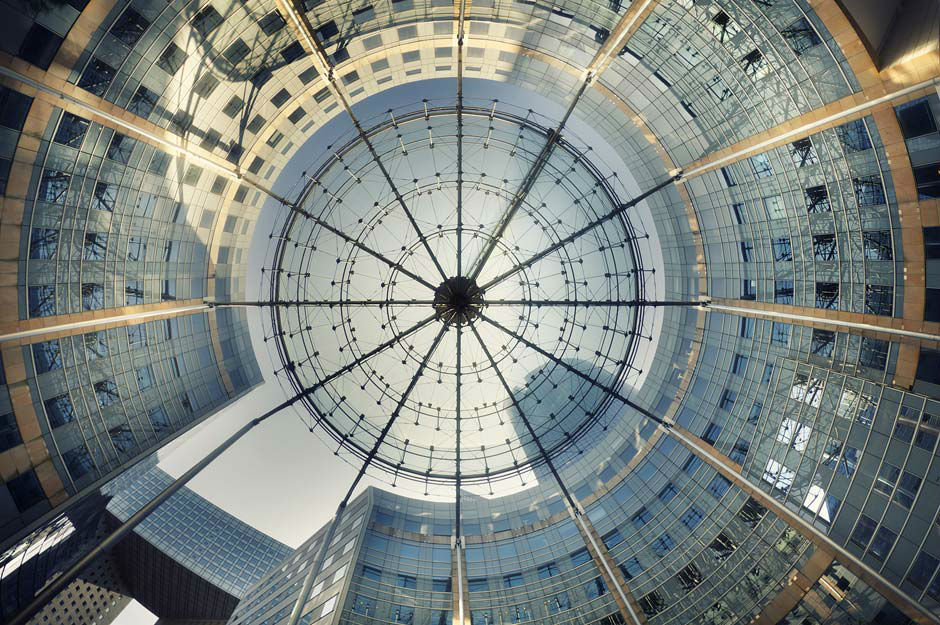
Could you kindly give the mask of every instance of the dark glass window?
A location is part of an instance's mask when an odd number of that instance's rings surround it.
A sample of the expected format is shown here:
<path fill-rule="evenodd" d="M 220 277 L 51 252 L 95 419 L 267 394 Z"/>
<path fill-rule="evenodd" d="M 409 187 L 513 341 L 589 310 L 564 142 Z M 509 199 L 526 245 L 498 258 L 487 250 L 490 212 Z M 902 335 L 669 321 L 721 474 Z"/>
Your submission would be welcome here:
<path fill-rule="evenodd" d="M 851 536 L 850 541 L 863 548 L 867 547 L 877 525 L 874 520 L 864 515 L 861 515 Z"/>
<path fill-rule="evenodd" d="M 816 150 L 809 138 L 805 138 L 792 142 L 790 148 L 790 155 L 793 162 L 797 167 L 803 167 L 809 165 L 817 164 L 819 161 Z"/>
<path fill-rule="evenodd" d="M 745 207 L 743 203 L 736 203 L 732 205 L 732 212 L 735 219 L 735 223 L 740 225 L 746 223 L 746 212 Z"/>
<path fill-rule="evenodd" d="M 582 564 L 586 563 L 592 559 L 589 553 L 586 548 L 583 548 L 571 554 L 571 559 L 572 565 L 576 567 Z"/>
<path fill-rule="evenodd" d="M 919 589 L 923 590 L 931 580 L 940 563 L 937 559 L 927 553 L 922 551 L 915 560 L 913 565 L 907 576 L 907 581 Z"/>
<path fill-rule="evenodd" d="M 831 357 L 835 343 L 835 332 L 818 329 L 813 329 L 811 344 L 811 352 L 812 354 L 827 358 Z"/>
<path fill-rule="evenodd" d="M 817 186 L 805 189 L 805 201 L 808 214 L 813 214 L 827 212 L 831 212 L 831 206 L 827 190 L 824 184 Z"/>
<path fill-rule="evenodd" d="M 67 112 L 63 114 L 53 139 L 54 142 L 76 148 L 80 148 L 90 123 L 90 121 Z"/>
<path fill-rule="evenodd" d="M 53 339 L 53 340 L 32 344 L 32 352 L 37 375 L 54 370 L 61 369 L 63 365 L 59 339 Z"/>
<path fill-rule="evenodd" d="M 632 523 L 637 530 L 641 528 L 652 520 L 652 516 L 646 507 L 642 507 L 637 513 L 635 513 L 631 519 Z"/>
<path fill-rule="evenodd" d="M 76 480 L 88 473 L 92 472 L 94 468 L 94 463 L 86 447 L 84 445 L 66 452 L 62 455 L 64 462 L 72 478 Z"/>
<path fill-rule="evenodd" d="M 739 242 L 739 244 L 742 260 L 744 262 L 752 262 L 754 257 L 753 246 L 752 242 Z"/>
<path fill-rule="evenodd" d="M 730 538 L 721 531 L 716 537 L 708 546 L 716 560 L 721 561 L 726 559 L 737 549 L 737 545 L 734 540 Z"/>
<path fill-rule="evenodd" d="M 109 430 L 109 436 L 115 448 L 119 453 L 124 454 L 128 453 L 136 449 L 137 445 L 132 432 L 127 425 L 123 425 L 114 427 Z"/>
<path fill-rule="evenodd" d="M 550 562 L 539 567 L 537 571 L 539 579 L 547 579 L 556 575 L 559 573 L 557 566 L 554 562 Z"/>
<path fill-rule="evenodd" d="M 665 601 L 657 591 L 653 591 L 640 598 L 638 603 L 646 616 L 651 617 L 655 616 L 664 610 L 667 607 Z"/>
<path fill-rule="evenodd" d="M 33 100 L 32 98 L 11 89 L 0 86 L 0 125 L 9 128 L 16 130 L 22 130 L 24 124 Z"/>
<path fill-rule="evenodd" d="M 673 500 L 677 496 L 678 492 L 675 486 L 670 482 L 661 490 L 658 496 L 662 503 L 666 504 Z"/>
<path fill-rule="evenodd" d="M 730 459 L 739 464 L 743 465 L 749 451 L 750 442 L 744 438 L 739 438 L 728 455 Z"/>
<path fill-rule="evenodd" d="M 512 574 L 503 576 L 503 588 L 511 588 L 520 586 L 524 584 L 523 577 L 520 573 L 516 573 Z"/>
<path fill-rule="evenodd" d="M 149 26 L 149 22 L 131 8 L 127 8 L 115 22 L 110 29 L 110 33 L 116 38 L 128 47 L 133 47 L 140 39 L 145 31 Z"/>
<path fill-rule="evenodd" d="M 48 70 L 59 49 L 63 39 L 37 22 L 33 22 L 32 26 L 25 36 L 20 46 L 19 57 L 44 70 Z"/>
<path fill-rule="evenodd" d="M 668 533 L 664 533 L 652 542 L 652 548 L 655 554 L 660 557 L 665 556 L 670 550 L 674 548 L 676 543 Z"/>
<path fill-rule="evenodd" d="M 140 236 L 130 236 L 128 244 L 127 259 L 131 261 L 143 261 L 146 257 L 146 239 Z"/>
<path fill-rule="evenodd" d="M 144 294 L 142 281 L 136 280 L 131 281 L 127 281 L 125 288 L 125 305 L 138 305 L 144 303 Z"/>
<path fill-rule="evenodd" d="M 32 286 L 28 288 L 28 304 L 30 317 L 41 317 L 56 315 L 55 287 L 50 285 Z"/>
<path fill-rule="evenodd" d="M 940 227 L 923 227 L 923 233 L 925 248 L 925 254 L 927 259 L 940 259 Z"/>
<path fill-rule="evenodd" d="M 733 356 L 732 363 L 731 372 L 736 375 L 744 375 L 745 371 L 746 371 L 749 359 L 747 357 L 740 354 L 736 354 Z"/>
<path fill-rule="evenodd" d="M 838 309 L 839 295 L 839 284 L 832 282 L 817 282 L 815 286 L 815 307 L 821 309 Z"/>
<path fill-rule="evenodd" d="M 487 591 L 489 588 L 486 578 L 478 578 L 474 579 L 468 579 L 468 588 L 469 592 L 480 592 Z"/>
<path fill-rule="evenodd" d="M 129 164 L 130 160 L 136 141 L 128 136 L 115 132 L 110 143 L 107 152 L 107 158 L 125 164 Z"/>
<path fill-rule="evenodd" d="M 96 58 L 92 58 L 86 67 L 77 84 L 81 88 L 86 90 L 97 96 L 103 96 L 107 90 L 116 73 L 115 69 L 106 63 Z"/>
<path fill-rule="evenodd" d="M 108 334 L 104 331 L 97 331 L 84 334 L 81 339 L 84 347 L 85 354 L 88 360 L 94 360 L 108 356 L 109 352 L 108 344 L 106 338 Z"/>
<path fill-rule="evenodd" d="M 23 442 L 19 432 L 19 427 L 16 421 L 15 414 L 11 412 L 6 414 L 0 414 L 0 452 L 5 451 L 22 443 Z"/>
<path fill-rule="evenodd" d="M 859 206 L 871 206 L 885 204 L 885 195 L 881 179 L 878 175 L 869 175 L 856 178 L 853 178 L 853 183 L 856 199 Z"/>
<path fill-rule="evenodd" d="M 724 389 L 722 393 L 721 397 L 719 401 L 719 407 L 723 409 L 728 411 L 732 410 L 737 396 L 735 391 L 728 389 Z"/>
<path fill-rule="evenodd" d="M 149 117 L 155 108 L 159 96 L 144 86 L 140 86 L 132 97 L 128 105 L 127 110 L 145 119 Z"/>
<path fill-rule="evenodd" d="M 741 63 L 746 75 L 755 78 L 759 78 L 766 75 L 768 69 L 766 60 L 758 49 L 754 49 L 741 58 Z"/>
<path fill-rule="evenodd" d="M 119 396 L 116 383 L 113 380 L 107 379 L 95 383 L 94 386 L 95 395 L 99 406 L 104 407 L 113 403 L 119 400 Z"/>
<path fill-rule="evenodd" d="M 416 578 L 414 576 L 404 575 L 399 574 L 397 577 L 397 586 L 402 588 L 413 589 L 417 588 Z"/>
<path fill-rule="evenodd" d="M 690 562 L 687 566 L 680 570 L 676 576 L 676 580 L 685 591 L 688 592 L 700 585 L 703 580 L 703 576 L 695 564 Z"/>
<path fill-rule="evenodd" d="M 865 123 L 861 118 L 836 127 L 836 131 L 842 144 L 844 150 L 848 153 L 869 150 L 872 146 Z"/>
<path fill-rule="evenodd" d="M 207 5 L 196 14 L 192 21 L 192 28 L 204 38 L 213 32 L 216 28 L 222 24 L 223 19 L 216 9 L 211 5 Z"/>
<path fill-rule="evenodd" d="M 607 592 L 607 587 L 601 577 L 597 577 L 594 579 L 584 584 L 585 593 L 588 599 L 593 599 L 603 595 Z"/>
<path fill-rule="evenodd" d="M 317 37 L 323 42 L 324 42 L 339 34 L 339 30 L 334 20 L 329 21 L 324 23 L 317 28 L 315 32 Z"/>
<path fill-rule="evenodd" d="M 634 557 L 627 560 L 623 563 L 619 567 L 627 580 L 633 579 L 636 576 L 643 572 L 644 569 L 637 558 Z"/>
<path fill-rule="evenodd" d="M 24 512 L 33 506 L 45 500 L 45 497 L 38 479 L 34 471 L 30 469 L 23 473 L 6 481 L 6 485 L 9 491 L 15 505 L 20 512 Z"/>
<path fill-rule="evenodd" d="M 741 284 L 741 299 L 746 300 L 755 300 L 757 294 L 756 285 L 756 281 L 752 279 L 742 279 Z"/>
<path fill-rule="evenodd" d="M 879 560 L 883 561 L 893 546 L 897 536 L 894 532 L 883 526 L 878 528 L 869 548 L 869 553 Z"/>
<path fill-rule="evenodd" d="M 929 106 L 928 99 L 925 97 L 897 106 L 895 110 L 905 139 L 910 139 L 937 132 L 937 125 Z"/>
<path fill-rule="evenodd" d="M 81 292 L 82 308 L 87 311 L 92 310 L 96 310 L 104 308 L 104 289 L 103 285 L 95 283 L 83 283 L 81 286 Z"/>
<path fill-rule="evenodd" d="M 727 491 L 730 487 L 731 483 L 727 479 L 720 475 L 716 475 L 708 486 L 707 491 L 717 499 L 720 499 Z"/>
<path fill-rule="evenodd" d="M 128 326 L 127 333 L 129 346 L 133 349 L 135 349 L 146 345 L 146 332 L 144 324 L 137 324 L 139 325 Z"/>
<path fill-rule="evenodd" d="M 889 286 L 871 285 L 866 285 L 865 290 L 865 312 L 871 314 L 886 316 L 891 316 L 893 313 L 894 296 L 893 287 Z"/>
<path fill-rule="evenodd" d="M 732 171 L 726 167 L 721 167 L 721 172 L 727 187 L 732 187 L 738 185 Z"/>
<path fill-rule="evenodd" d="M 207 72 L 202 74 L 199 78 L 193 85 L 191 89 L 194 94 L 203 99 L 209 98 L 219 84 L 219 79 L 215 77 L 212 73 Z"/>
<path fill-rule="evenodd" d="M 279 108 L 285 104 L 290 98 L 290 93 L 286 89 L 282 89 L 274 95 L 271 99 L 271 101 L 274 106 Z"/>
<path fill-rule="evenodd" d="M 618 529 L 614 529 L 603 536 L 602 540 L 607 548 L 610 549 L 619 544 L 624 540 L 622 535 Z"/>
<path fill-rule="evenodd" d="M 940 162 L 930 164 L 916 167 L 913 168 L 914 177 L 919 199 L 927 199 L 940 198 Z"/>
<path fill-rule="evenodd" d="M 289 64 L 305 56 L 306 52 L 299 41 L 295 41 L 283 49 L 280 53 L 286 64 Z"/>
<path fill-rule="evenodd" d="M 793 297 L 794 289 L 792 280 L 775 280 L 774 302 L 780 304 L 793 304 Z"/>
<path fill-rule="evenodd" d="M 761 178 L 768 177 L 773 175 L 773 172 L 768 153 L 755 155 L 756 156 L 748 157 L 756 178 Z"/>
<path fill-rule="evenodd" d="M 148 365 L 136 370 L 136 378 L 140 391 L 144 391 L 153 387 L 155 382 L 151 366 Z"/>
<path fill-rule="evenodd" d="M 60 171 L 47 169 L 42 172 L 37 200 L 51 204 L 64 205 L 71 178 L 69 174 Z"/>
<path fill-rule="evenodd" d="M 67 393 L 62 395 L 51 398 L 44 401 L 44 405 L 51 427 L 58 427 L 74 420 L 75 416 L 74 408 L 69 396 Z"/>
<path fill-rule="evenodd" d="M 114 210 L 117 198 L 117 189 L 114 185 L 104 182 L 98 181 L 95 186 L 91 206 L 93 209 L 113 212 Z"/>
<path fill-rule="evenodd" d="M 448 578 L 436 578 L 432 580 L 432 592 L 452 592 L 452 587 L 451 580 Z"/>
<path fill-rule="evenodd" d="M 266 35 L 272 35 L 282 29 L 286 25 L 285 21 L 278 11 L 274 10 L 263 17 L 259 21 L 259 26 Z"/>
<path fill-rule="evenodd" d="M 104 260 L 107 248 L 108 234 L 104 233 L 86 232 L 84 236 L 83 253 L 83 260 Z"/>
<path fill-rule="evenodd" d="M 250 54 L 251 50 L 247 44 L 242 39 L 238 38 L 230 44 L 223 53 L 223 58 L 233 65 L 236 65 L 245 59 Z"/>
<path fill-rule="evenodd" d="M 821 43 L 821 39 L 812 26 L 805 18 L 801 17 L 780 31 L 783 37 L 797 56 L 801 55 L 811 48 Z"/>
<path fill-rule="evenodd" d="M 35 228 L 31 229 L 29 259 L 50 259 L 54 257 L 57 250 L 59 231 L 47 228 Z"/>
<path fill-rule="evenodd" d="M 883 231 L 863 231 L 863 238 L 864 254 L 866 260 L 893 260 L 893 248 L 892 239 L 890 231 L 885 230 Z"/>
<path fill-rule="evenodd" d="M 863 366 L 879 370 L 883 370 L 886 365 L 890 343 L 887 341 L 866 337 L 862 337 L 859 355 L 859 363 Z"/>
<path fill-rule="evenodd" d="M 838 260 L 838 248 L 835 235 L 832 234 L 813 235 L 813 240 L 814 258 L 817 260 L 829 261 Z"/>
<path fill-rule="evenodd" d="M 704 517 L 704 513 L 693 504 L 681 517 L 681 521 L 690 531 L 695 529 L 700 524 Z"/>
<path fill-rule="evenodd" d="M 753 498 L 749 498 L 739 511 L 738 514 L 739 519 L 750 527 L 754 529 L 767 513 L 767 509 Z"/>
<path fill-rule="evenodd" d="M 788 237 L 779 237 L 771 240 L 774 259 L 777 262 L 787 262 L 792 261 L 792 253 L 791 242 Z"/>

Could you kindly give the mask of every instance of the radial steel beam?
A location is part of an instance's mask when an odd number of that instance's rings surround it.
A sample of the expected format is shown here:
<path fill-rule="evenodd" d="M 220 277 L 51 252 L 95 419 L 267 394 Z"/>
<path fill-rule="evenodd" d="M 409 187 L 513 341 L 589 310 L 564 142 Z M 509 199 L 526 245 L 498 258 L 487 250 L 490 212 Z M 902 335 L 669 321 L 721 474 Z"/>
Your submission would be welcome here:
<path fill-rule="evenodd" d="M 212 302 L 207 306 L 216 307 L 289 307 L 293 306 L 302 307 L 331 307 L 344 306 L 367 307 L 410 306 L 414 305 L 421 306 L 429 306 L 435 304 L 434 300 L 420 300 L 411 299 L 407 300 L 285 300 Z"/>
<path fill-rule="evenodd" d="M 656 307 L 707 307 L 710 302 L 690 300 L 686 301 L 655 300 L 527 300 L 486 300 L 485 306 L 514 306 L 519 305 L 537 307 Z"/>
<path fill-rule="evenodd" d="M 617 217 L 647 198 L 682 178 L 681 170 L 673 176 L 597 219 L 531 257 L 527 260 L 523 261 L 479 287 L 484 291 L 527 268 L 565 246 L 571 243 L 595 228 Z"/>
<path fill-rule="evenodd" d="M 285 204 L 290 210 L 300 215 L 361 250 L 423 285 L 434 291 L 436 287 L 420 276 L 368 246 L 300 207 L 309 193 L 314 188 L 314 183 L 309 183 L 296 202 Z"/>
<path fill-rule="evenodd" d="M 616 578 L 603 558 L 601 552 L 583 518 L 580 506 L 568 489 L 556 468 L 550 456 L 542 444 L 540 439 L 499 368 L 497 363 L 474 325 L 469 325 L 482 349 L 519 416 L 536 445 L 545 463 L 568 502 L 571 511 L 581 526 L 583 537 L 600 557 L 601 562 L 612 582 L 616 582 Z M 613 583 L 635 625 L 640 625 L 640 621 L 624 591 L 619 584 Z"/>
<path fill-rule="evenodd" d="M 309 569 L 286 625 L 297 625 L 310 591 L 316 578 L 319 574 L 333 535 L 355 490 L 380 449 L 387 435 L 396 421 L 409 396 L 416 385 L 434 352 L 437 348 L 448 326 L 442 326 L 399 401 L 363 462 L 357 474 L 337 509 L 315 564 Z"/>
<path fill-rule="evenodd" d="M 313 52 L 313 57 L 322 75 L 326 78 L 329 89 L 337 99 L 352 122 L 359 138 L 367 148 L 385 180 L 433 263 L 444 281 L 448 278 L 411 211 L 379 156 L 367 133 L 365 132 L 353 110 L 344 89 L 340 86 L 336 79 L 333 65 L 302 8 L 295 0 L 281 0 L 277 3 L 284 8 L 295 28 L 306 42 L 307 48 Z"/>
<path fill-rule="evenodd" d="M 656 423 L 677 440 L 692 453 L 718 470 L 722 475 L 753 496 L 758 497 L 763 505 L 773 510 L 776 515 L 784 519 L 789 525 L 814 542 L 830 551 L 850 570 L 871 585 L 877 586 L 882 594 L 890 594 L 889 599 L 899 607 L 907 606 L 906 612 L 920 618 L 920 622 L 939 623 L 939 619 L 880 574 L 789 508 L 778 502 L 730 464 L 727 458 L 706 446 L 683 429 L 640 406 L 611 387 L 592 378 L 497 322 L 481 314 L 482 319 L 513 337 L 570 372 L 600 389 L 629 406 L 646 418 Z"/>

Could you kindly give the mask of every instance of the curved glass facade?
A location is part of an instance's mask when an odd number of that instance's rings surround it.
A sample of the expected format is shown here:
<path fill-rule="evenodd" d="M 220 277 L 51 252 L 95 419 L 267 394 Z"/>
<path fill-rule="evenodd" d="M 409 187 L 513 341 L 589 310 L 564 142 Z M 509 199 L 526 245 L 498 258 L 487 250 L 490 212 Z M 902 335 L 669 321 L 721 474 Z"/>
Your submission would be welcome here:
<path fill-rule="evenodd" d="M 410 485 L 411 498 L 374 489 L 346 499 L 331 522 L 247 593 L 230 623 L 383 623 L 565 623 L 940 622 L 940 532 L 937 440 L 940 435 L 940 259 L 938 44 L 932 40 L 882 67 L 859 23 L 832 0 L 567 0 L 549 4 L 514 0 L 242 1 L 77 1 L 2 6 L 10 36 L 1 37 L 0 140 L 1 241 L 0 536 L 11 571 L 76 501 L 261 381 L 242 304 L 261 304 L 272 312 L 261 330 L 280 365 L 274 373 L 310 426 L 342 457 L 385 483 Z M 462 229 L 480 235 L 475 257 L 532 269 L 502 295 L 487 292 L 486 273 L 434 265 Z M 399 336 L 422 316 L 346 309 L 352 298 L 416 300 L 426 290 L 427 335 Z M 247 301 L 261 268 L 249 266 L 249 248 L 272 233 L 258 302 Z M 597 286 L 630 283 L 645 314 L 612 315 L 626 297 Z M 463 226 L 463 186 L 495 206 Z M 488 325 L 500 300 L 518 296 L 539 313 L 512 311 Z M 343 300 L 322 319 L 299 302 Z M 415 93 L 404 108 L 382 98 L 404 84 Z M 486 89 L 499 82 L 520 101 L 496 103 Z M 354 148 L 323 140 L 341 123 Z M 520 205 L 530 231 L 507 226 Z M 480 344 L 469 357 L 455 335 Z M 609 179 L 613 193 L 589 193 Z M 356 117 L 372 106 L 380 118 Z"/>

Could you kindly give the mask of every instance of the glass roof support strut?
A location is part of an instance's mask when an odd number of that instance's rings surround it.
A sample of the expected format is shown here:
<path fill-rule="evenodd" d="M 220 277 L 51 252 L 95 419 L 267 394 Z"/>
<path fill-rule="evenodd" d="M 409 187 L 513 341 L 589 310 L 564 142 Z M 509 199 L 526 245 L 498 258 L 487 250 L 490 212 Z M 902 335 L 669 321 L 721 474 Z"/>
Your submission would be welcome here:
<path fill-rule="evenodd" d="M 937 622 L 936 618 L 927 612 L 907 594 L 833 540 L 826 534 L 769 495 L 757 485 L 729 464 L 723 455 L 709 449 L 683 428 L 654 414 L 633 402 L 612 388 L 595 380 L 497 322 L 481 314 L 480 318 L 518 340 L 587 382 L 603 390 L 657 424 L 668 434 L 672 436 L 694 455 L 714 468 L 727 479 L 752 496 L 810 541 L 832 553 L 851 571 L 869 584 L 884 589 L 889 600 L 898 607 L 904 607 L 907 614 L 924 615 L 931 622 Z"/>
<path fill-rule="evenodd" d="M 295 0 L 282 0 L 277 3 L 285 8 L 296 29 L 302 34 L 330 89 L 339 101 L 352 122 L 360 139 L 366 147 L 411 225 L 438 271 L 445 281 L 448 277 L 429 244 L 414 216 L 394 182 L 389 172 L 380 158 L 368 135 L 364 130 L 353 111 L 343 88 L 337 83 L 333 65 L 322 44 L 316 35 L 304 12 Z"/>
<path fill-rule="evenodd" d="M 408 398 L 422 375 L 430 359 L 440 343 L 446 331 L 446 326 L 442 326 L 399 401 L 363 462 L 343 499 L 338 506 L 320 551 L 314 564 L 308 571 L 289 618 L 286 625 L 297 625 L 302 611 L 314 582 L 319 573 L 336 529 L 340 522 L 348 504 L 365 473 L 377 454 L 386 437 L 397 419 Z"/>
<path fill-rule="evenodd" d="M 539 452 L 558 486 L 568 503 L 570 512 L 578 524 L 583 539 L 588 547 L 593 551 L 592 558 L 600 562 L 603 569 L 607 574 L 623 603 L 628 616 L 632 619 L 633 625 L 641 625 L 642 621 L 638 617 L 624 591 L 603 555 L 583 517 L 583 512 L 579 504 L 567 487 L 525 413 L 498 367 L 497 363 L 476 328 L 470 324 L 471 329 L 519 416 L 536 445 Z"/>
<path fill-rule="evenodd" d="M 667 187 L 672 185 L 682 178 L 682 174 L 680 170 L 668 179 L 664 181 L 581 228 L 526 260 L 519 263 L 513 267 L 479 287 L 484 291 L 534 264 L 601 225 L 617 217 L 647 198 Z"/>
<path fill-rule="evenodd" d="M 6 625 L 24 625 L 63 590 L 91 563 L 114 547 L 162 504 L 223 453 L 249 432 L 272 416 L 289 407 L 303 398 L 307 392 L 301 392 L 286 400 L 277 406 L 250 421 L 208 453 L 162 491 L 114 530 L 84 556 L 65 571 L 56 577 L 37 594 L 30 603 L 15 615 Z"/>

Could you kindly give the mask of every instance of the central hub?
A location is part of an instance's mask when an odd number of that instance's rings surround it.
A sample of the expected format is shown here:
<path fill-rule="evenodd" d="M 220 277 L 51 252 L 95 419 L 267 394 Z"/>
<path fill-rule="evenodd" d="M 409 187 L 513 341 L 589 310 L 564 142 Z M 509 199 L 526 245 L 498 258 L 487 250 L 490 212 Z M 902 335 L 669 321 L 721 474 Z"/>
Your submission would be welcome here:
<path fill-rule="evenodd" d="M 454 324 L 460 326 L 467 325 L 479 317 L 484 305 L 483 293 L 474 280 L 468 277 L 458 276 L 445 280 L 435 291 L 434 301 L 433 305 L 437 319 L 448 325 Z"/>

